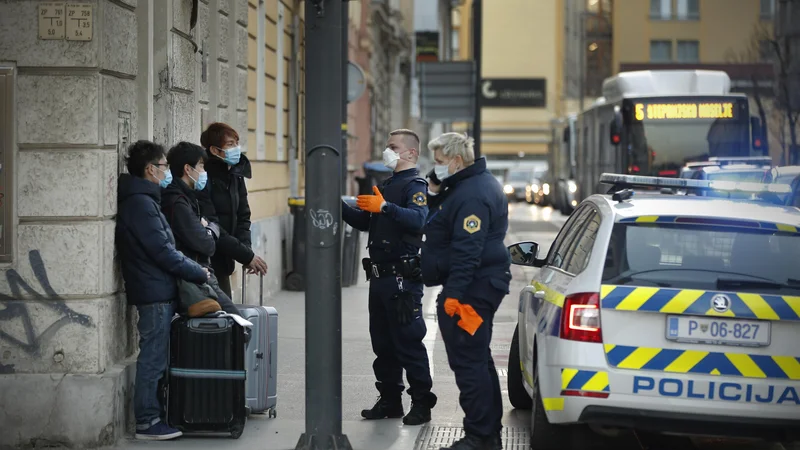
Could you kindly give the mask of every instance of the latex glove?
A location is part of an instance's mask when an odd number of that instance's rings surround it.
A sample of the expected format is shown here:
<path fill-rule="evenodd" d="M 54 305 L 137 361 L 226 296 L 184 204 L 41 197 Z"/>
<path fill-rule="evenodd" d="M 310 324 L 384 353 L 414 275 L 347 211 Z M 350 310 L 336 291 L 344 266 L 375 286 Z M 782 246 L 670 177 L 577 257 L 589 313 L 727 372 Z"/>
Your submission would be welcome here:
<path fill-rule="evenodd" d="M 457 313 L 461 319 L 456 324 L 471 335 L 473 336 L 483 322 L 482 318 L 474 309 L 471 305 L 465 304 L 461 304 L 458 299 L 451 298 L 447 298 L 444 304 L 444 309 L 448 316 L 452 317 Z"/>
<path fill-rule="evenodd" d="M 373 191 L 375 195 L 359 195 L 357 198 L 357 206 L 362 210 L 367 211 L 371 213 L 380 213 L 385 201 L 377 186 L 373 186 Z"/>

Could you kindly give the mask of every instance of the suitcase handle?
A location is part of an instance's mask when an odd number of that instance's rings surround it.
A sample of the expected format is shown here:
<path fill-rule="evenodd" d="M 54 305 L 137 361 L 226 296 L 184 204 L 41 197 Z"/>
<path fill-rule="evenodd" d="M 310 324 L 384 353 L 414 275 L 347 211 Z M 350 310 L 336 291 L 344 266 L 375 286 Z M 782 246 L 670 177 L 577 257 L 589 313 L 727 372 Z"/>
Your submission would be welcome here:
<path fill-rule="evenodd" d="M 244 265 L 242 267 L 242 287 L 241 302 L 243 305 L 246 304 L 246 298 L 247 276 L 246 269 Z M 263 294 L 264 276 L 260 274 L 259 285 L 259 306 L 263 306 L 263 299 L 264 295 Z"/>

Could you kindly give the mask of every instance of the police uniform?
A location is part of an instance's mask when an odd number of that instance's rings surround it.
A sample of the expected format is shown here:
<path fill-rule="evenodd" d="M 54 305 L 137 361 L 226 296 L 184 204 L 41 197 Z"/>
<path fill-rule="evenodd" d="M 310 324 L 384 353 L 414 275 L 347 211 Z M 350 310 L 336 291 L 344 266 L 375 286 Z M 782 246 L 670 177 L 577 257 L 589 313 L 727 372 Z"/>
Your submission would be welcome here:
<path fill-rule="evenodd" d="M 362 411 L 362 417 L 369 419 L 396 418 L 403 417 L 402 393 L 404 389 L 402 376 L 404 368 L 409 386 L 408 392 L 412 399 L 412 408 L 403 419 L 404 424 L 415 425 L 430 421 L 430 410 L 436 405 L 436 396 L 431 392 L 432 382 L 427 352 L 423 340 L 427 332 L 422 313 L 423 288 L 419 258 L 422 231 L 427 213 L 427 182 L 419 176 L 418 169 L 409 169 L 396 173 L 379 187 L 385 203 L 381 213 L 375 214 L 351 207 L 343 203 L 343 219 L 356 229 L 369 232 L 369 258 L 364 258 L 363 263 L 369 282 L 369 306 L 370 332 L 373 350 L 376 356 L 373 367 L 380 398 L 372 409 Z"/>
<path fill-rule="evenodd" d="M 448 448 L 462 450 L 490 450 L 501 449 L 500 436 L 503 411 L 500 384 L 490 350 L 493 318 L 503 298 L 509 293 L 510 275 L 510 257 L 504 242 L 508 226 L 508 207 L 507 200 L 495 178 L 487 171 L 485 159 L 480 157 L 474 164 L 450 176 L 442 182 L 439 194 L 433 197 L 425 228 L 426 244 L 421 256 L 423 278 L 426 286 L 444 285 L 437 302 L 437 315 L 450 366 L 454 373 L 460 393 L 459 402 L 465 413 L 464 421 L 465 437 Z"/>

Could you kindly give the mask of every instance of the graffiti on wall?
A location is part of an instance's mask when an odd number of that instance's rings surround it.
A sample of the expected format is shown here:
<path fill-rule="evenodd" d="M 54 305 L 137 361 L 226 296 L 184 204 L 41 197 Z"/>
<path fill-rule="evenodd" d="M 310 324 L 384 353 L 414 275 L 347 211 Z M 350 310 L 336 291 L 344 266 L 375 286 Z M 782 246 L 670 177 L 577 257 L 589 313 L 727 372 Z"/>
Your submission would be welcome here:
<path fill-rule="evenodd" d="M 95 326 L 91 317 L 77 312 L 70 308 L 66 303 L 55 291 L 50 284 L 45 265 L 38 250 L 31 250 L 29 254 L 29 262 L 35 277 L 43 292 L 39 292 L 20 276 L 18 272 L 12 269 L 6 270 L 6 277 L 10 290 L 10 294 L 0 293 L 0 340 L 12 345 L 33 356 L 41 356 L 41 349 L 63 326 L 70 324 L 76 324 L 87 328 Z M 37 302 L 56 312 L 59 318 L 46 328 L 38 333 L 33 323 L 29 308 L 31 301 Z M 17 320 L 22 324 L 24 336 L 20 338 L 13 336 L 6 331 L 4 325 Z M 7 372 L 13 372 L 13 365 L 4 365 L 0 363 L 0 373 Z"/>

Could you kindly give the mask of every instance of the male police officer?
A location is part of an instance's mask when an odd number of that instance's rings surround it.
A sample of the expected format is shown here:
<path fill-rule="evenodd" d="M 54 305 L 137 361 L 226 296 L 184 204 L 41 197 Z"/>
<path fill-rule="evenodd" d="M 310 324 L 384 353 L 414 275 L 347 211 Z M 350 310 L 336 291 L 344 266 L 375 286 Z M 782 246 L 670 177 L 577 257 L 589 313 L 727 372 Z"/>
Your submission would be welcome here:
<path fill-rule="evenodd" d="M 423 278 L 427 286 L 444 285 L 437 302 L 437 312 L 441 335 L 460 393 L 459 400 L 464 413 L 464 438 L 441 450 L 502 450 L 500 435 L 503 410 L 500 384 L 490 349 L 494 314 L 510 288 L 510 256 L 503 242 L 508 228 L 507 200 L 495 178 L 487 171 L 485 158 L 475 160 L 472 139 L 457 133 L 447 133 L 429 142 L 428 147 L 434 154 L 436 164 L 431 190 L 433 206 L 425 223 L 426 247 L 422 253 Z"/>
<path fill-rule="evenodd" d="M 423 290 L 418 256 L 421 243 L 421 233 L 427 213 L 427 182 L 420 177 L 416 165 L 419 155 L 419 138 L 412 130 L 401 129 L 391 132 L 383 157 L 385 165 L 395 173 L 379 187 L 373 187 L 374 195 L 358 196 L 358 210 L 343 203 L 343 219 L 356 229 L 369 232 L 369 257 L 362 261 L 370 283 L 369 302 L 370 332 L 375 359 L 373 365 L 380 397 L 373 408 L 362 410 L 364 419 L 403 418 L 403 424 L 418 425 L 431 420 L 431 411 L 438 398 L 431 392 L 432 381 L 427 353 L 423 340 L 427 332 L 426 326 L 421 314 Z M 410 387 L 407 391 L 412 400 L 411 411 L 404 417 L 402 398 L 404 386 L 402 378 L 404 368 Z"/>

